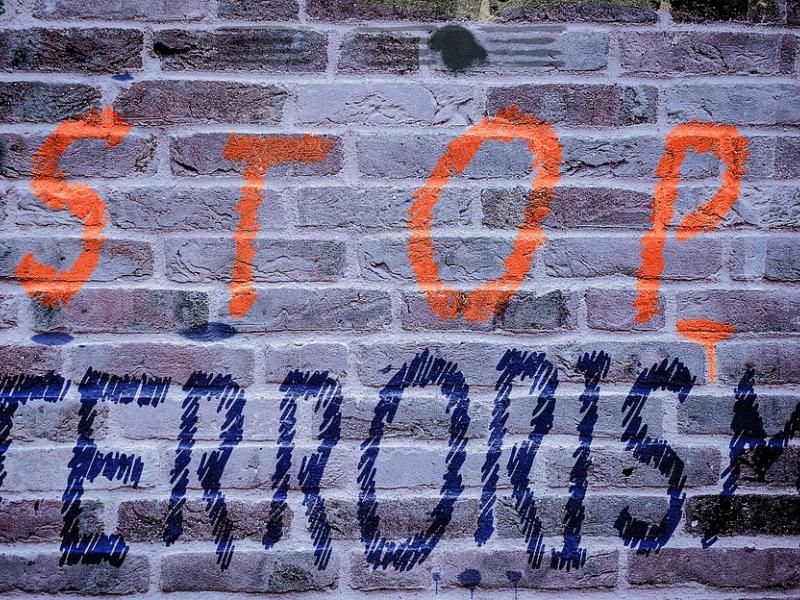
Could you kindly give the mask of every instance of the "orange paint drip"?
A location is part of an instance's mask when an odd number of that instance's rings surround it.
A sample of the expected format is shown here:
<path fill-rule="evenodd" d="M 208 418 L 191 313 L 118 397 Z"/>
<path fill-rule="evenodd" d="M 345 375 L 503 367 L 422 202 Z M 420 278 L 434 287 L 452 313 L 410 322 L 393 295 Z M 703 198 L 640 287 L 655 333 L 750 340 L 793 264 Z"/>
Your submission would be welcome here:
<path fill-rule="evenodd" d="M 501 311 L 519 287 L 530 268 L 533 255 L 546 239 L 541 224 L 548 214 L 558 180 L 562 149 L 554 129 L 549 124 L 520 112 L 513 106 L 498 112 L 496 117 L 487 117 L 450 143 L 423 187 L 414 192 L 414 201 L 408 212 L 410 235 L 408 246 L 409 259 L 421 290 L 425 291 L 428 304 L 433 312 L 442 318 L 455 319 L 461 312 L 469 321 L 482 321 Z M 504 262 L 505 271 L 501 276 L 467 293 L 450 288 L 440 278 L 431 231 L 433 212 L 443 190 L 447 185 L 451 174 L 461 174 L 484 143 L 488 141 L 510 142 L 517 139 L 525 141 L 534 157 L 530 168 L 539 169 L 532 181 L 530 199 L 515 238 L 512 251 Z"/>
<path fill-rule="evenodd" d="M 711 383 L 716 383 L 716 359 L 715 355 L 716 345 L 720 342 L 731 337 L 735 330 L 734 325 L 703 319 L 696 320 L 681 320 L 677 321 L 676 326 L 677 331 L 684 337 L 689 340 L 700 344 L 705 348 L 709 364 L 709 376 Z"/>
<path fill-rule="evenodd" d="M 660 279 L 664 269 L 664 249 L 668 230 L 674 217 L 674 208 L 681 176 L 680 170 L 688 150 L 692 149 L 699 153 L 711 152 L 727 166 L 722 178 L 722 184 L 713 197 L 683 218 L 676 231 L 676 240 L 683 242 L 705 232 L 710 232 L 720 224 L 738 198 L 740 191 L 740 181 L 746 170 L 744 164 L 749 153 L 747 149 L 747 139 L 741 136 L 735 127 L 693 121 L 675 127 L 666 138 L 664 153 L 657 168 L 658 183 L 655 188 L 652 202 L 651 229 L 641 238 L 641 252 L 642 262 L 637 275 L 637 295 L 634 301 L 637 323 L 644 323 L 656 316 Z"/>
<path fill-rule="evenodd" d="M 69 269 L 60 271 L 46 264 L 40 263 L 32 253 L 26 254 L 15 269 L 15 274 L 27 294 L 36 299 L 45 307 L 54 308 L 61 304 L 67 304 L 89 280 L 100 259 L 100 253 L 105 241 L 103 232 L 108 220 L 105 204 L 89 185 L 67 183 L 65 175 L 59 168 L 60 159 L 72 144 L 82 139 L 95 139 L 104 140 L 109 148 L 113 148 L 126 137 L 131 127 L 109 107 L 100 112 L 91 111 L 79 119 L 65 121 L 58 125 L 32 158 L 34 179 L 29 186 L 36 197 L 53 210 L 67 210 L 83 223 L 81 252 Z"/>
<path fill-rule="evenodd" d="M 257 233 L 260 229 L 257 220 L 259 207 L 264 200 L 263 189 L 265 182 L 264 176 L 270 167 L 287 162 L 313 163 L 325 160 L 333 146 L 333 142 L 322 137 L 308 134 L 299 137 L 239 135 L 232 133 L 222 153 L 225 159 L 245 163 L 244 180 L 237 209 L 241 217 L 233 236 L 235 251 L 230 288 L 229 313 L 238 318 L 245 316 L 258 296 L 253 285 L 253 264 L 256 253 L 254 242 Z"/>

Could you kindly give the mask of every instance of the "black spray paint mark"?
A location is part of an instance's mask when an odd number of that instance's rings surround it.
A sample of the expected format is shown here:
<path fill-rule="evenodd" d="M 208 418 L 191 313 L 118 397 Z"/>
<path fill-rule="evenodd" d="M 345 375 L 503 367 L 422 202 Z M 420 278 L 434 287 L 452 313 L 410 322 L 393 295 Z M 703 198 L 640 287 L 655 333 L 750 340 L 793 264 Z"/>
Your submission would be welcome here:
<path fill-rule="evenodd" d="M 181 331 L 180 335 L 192 341 L 205 342 L 219 341 L 233 337 L 236 333 L 236 329 L 232 326 L 228 324 L 219 322 L 209 322 L 195 325 Z"/>
<path fill-rule="evenodd" d="M 470 598 L 473 598 L 475 589 L 480 585 L 481 580 L 481 576 L 480 572 L 474 569 L 464 569 L 457 577 L 460 584 L 470 590 Z"/>
<path fill-rule="evenodd" d="M 722 491 L 719 495 L 719 509 L 712 519 L 704 528 L 701 544 L 705 548 L 712 546 L 718 539 L 719 534 L 737 511 L 732 502 L 732 498 L 738 487 L 742 467 L 746 464 L 751 467 L 758 481 L 764 482 L 768 471 L 783 453 L 790 440 L 796 436 L 800 427 L 800 401 L 795 407 L 783 430 L 768 440 L 760 412 L 754 385 L 755 373 L 754 369 L 748 369 L 740 381 L 734 392 L 735 398 L 731 425 L 732 435 L 729 445 L 729 464 L 723 472 L 724 481 Z M 800 494 L 800 472 L 799 470 L 795 488 Z"/>
<path fill-rule="evenodd" d="M 100 474 L 109 481 L 118 480 L 137 488 L 144 466 L 142 459 L 134 453 L 103 452 L 98 449 L 93 436 L 98 402 L 108 402 L 125 405 L 135 401 L 141 407 L 157 407 L 165 400 L 170 384 L 170 379 L 125 376 L 119 377 L 88 368 L 78 388 L 80 399 L 78 434 L 72 457 L 69 463 L 70 470 L 66 488 L 62 497 L 63 502 L 62 509 L 63 521 L 60 565 L 95 564 L 106 561 L 115 566 L 121 565 L 130 548 L 121 535 L 101 533 L 82 534 L 79 529 L 81 505 L 85 482 L 92 483 Z"/>
<path fill-rule="evenodd" d="M 325 503 L 321 493 L 321 483 L 330 455 L 340 438 L 341 428 L 341 405 L 343 398 L 340 384 L 325 371 L 305 372 L 294 370 L 288 374 L 280 388 L 284 395 L 281 404 L 276 470 L 272 477 L 273 495 L 266 529 L 262 541 L 265 549 L 271 549 L 282 537 L 283 516 L 287 508 L 286 500 L 288 495 L 290 474 L 296 431 L 296 416 L 298 399 L 316 399 L 314 413 L 323 412 L 318 435 L 319 445 L 313 454 L 303 457 L 298 475 L 310 536 L 314 545 L 315 565 L 321 570 L 326 568 L 332 554 L 331 531 L 326 514 Z"/>
<path fill-rule="evenodd" d="M 579 445 L 574 454 L 576 461 L 570 473 L 570 495 L 563 520 L 564 526 L 564 542 L 561 551 L 551 550 L 551 568 L 560 570 L 583 567 L 586 561 L 588 551 L 580 546 L 582 526 L 585 514 L 584 500 L 588 489 L 588 474 L 591 463 L 591 450 L 594 428 L 597 421 L 598 410 L 597 406 L 600 394 L 599 382 L 607 375 L 611 360 L 608 354 L 602 352 L 582 355 L 576 366 L 576 370 L 584 375 L 584 390 L 579 399 L 581 403 L 580 413 L 582 417 L 577 427 L 579 435 Z"/>
<path fill-rule="evenodd" d="M 431 356 L 427 349 L 415 356 L 410 363 L 404 363 L 382 390 L 372 420 L 368 437 L 362 444 L 362 454 L 359 464 L 358 481 L 360 485 L 357 514 L 367 562 L 376 569 L 390 566 L 399 571 L 407 571 L 424 561 L 442 538 L 451 519 L 454 506 L 464 489 L 460 470 L 466 458 L 466 435 L 469 424 L 469 388 L 456 364 Z M 424 387 L 431 385 L 439 386 L 441 393 L 449 400 L 446 409 L 450 414 L 449 445 L 446 460 L 447 467 L 440 492 L 440 499 L 431 513 L 427 529 L 401 542 L 390 541 L 381 535 L 375 477 L 377 461 L 386 423 L 393 421 L 404 392 L 409 387 Z"/>
<path fill-rule="evenodd" d="M 522 573 L 519 571 L 511 570 L 506 571 L 506 576 L 513 588 L 514 592 L 514 596 L 515 600 L 517 599 L 518 595 L 518 585 L 522 577 Z"/>
<path fill-rule="evenodd" d="M 482 469 L 483 487 L 481 497 L 481 510 L 475 535 L 475 541 L 479 546 L 485 544 L 491 537 L 494 531 L 494 508 L 499 477 L 499 462 L 509 414 L 510 396 L 517 378 L 523 381 L 527 378 L 533 380 L 528 393 L 532 396 L 538 394 L 537 403 L 533 411 L 527 440 L 520 445 L 514 444 L 506 467 L 512 484 L 512 495 L 526 542 L 530 565 L 540 566 L 544 552 L 542 524 L 537 514 L 530 478 L 534 462 L 543 438 L 552 429 L 555 404 L 555 392 L 559 383 L 557 370 L 543 353 L 522 352 L 516 349 L 509 349 L 504 354 L 496 368 L 501 373 L 495 386 L 497 393 L 494 404 L 487 453 Z"/>
<path fill-rule="evenodd" d="M 179 539 L 183 531 L 183 509 L 189 477 L 189 466 L 191 462 L 201 400 L 217 400 L 216 412 L 225 414 L 219 433 L 220 444 L 216 450 L 202 454 L 197 471 L 213 532 L 218 564 L 223 570 L 229 566 L 235 547 L 233 543 L 233 524 L 229 516 L 225 499 L 220 482 L 233 450 L 243 438 L 244 418 L 243 412 L 246 401 L 244 392 L 230 375 L 213 374 L 197 371 L 192 374 L 182 389 L 186 393 L 182 405 L 182 413 L 174 464 L 170 474 L 170 482 L 173 486 L 170 497 L 163 535 L 164 542 L 169 546 Z"/>
<path fill-rule="evenodd" d="M 463 70 L 471 66 L 475 63 L 485 61 L 487 57 L 485 49 L 479 45 L 472 33 L 468 30 L 458 25 L 446 25 L 433 33 L 428 42 L 428 47 L 432 50 L 440 52 L 446 67 L 453 71 Z"/>
<path fill-rule="evenodd" d="M 13 419 L 18 407 L 32 401 L 44 401 L 54 403 L 63 400 L 72 383 L 51 371 L 44 376 L 23 374 L 12 376 L 3 376 L 0 380 L 0 489 L 7 474 L 4 467 L 5 463 L 5 456 L 11 444 L 11 436 L 13 425 Z"/>
<path fill-rule="evenodd" d="M 657 468 L 662 475 L 668 478 L 667 492 L 669 499 L 668 509 L 660 523 L 656 524 L 634 517 L 627 506 L 621 512 L 614 525 L 625 545 L 645 554 L 663 547 L 672 536 L 680 520 L 686 496 L 682 492 L 686 482 L 684 463 L 667 441 L 647 435 L 648 427 L 643 421 L 641 415 L 650 394 L 658 390 L 667 390 L 676 393 L 680 402 L 684 402 L 695 382 L 695 378 L 681 361 L 674 359 L 671 364 L 666 358 L 662 362 L 642 371 L 630 391 L 623 405 L 623 423 L 625 427 L 620 440 L 627 443 L 626 450 L 631 451 L 639 463 Z"/>
<path fill-rule="evenodd" d="M 38 334 L 31 337 L 31 341 L 38 344 L 53 346 L 58 346 L 67 344 L 75 339 L 71 335 L 64 333 L 46 333 L 44 334 Z"/>

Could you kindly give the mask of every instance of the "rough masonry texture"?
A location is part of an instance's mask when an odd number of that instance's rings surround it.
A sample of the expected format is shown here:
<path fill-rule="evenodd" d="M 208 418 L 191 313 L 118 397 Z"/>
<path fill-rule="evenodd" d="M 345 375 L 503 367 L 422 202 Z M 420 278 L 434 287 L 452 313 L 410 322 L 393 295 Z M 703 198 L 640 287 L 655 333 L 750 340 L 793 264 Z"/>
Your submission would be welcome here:
<path fill-rule="evenodd" d="M 0 5 L 0 550 L 0 595 L 162 598 L 412 598 L 772 599 L 800 597 L 800 90 L 800 3 L 796 0 L 603 0 L 1 0 Z M 676 225 L 730 182 L 723 159 L 690 148 L 682 167 L 651 319 L 636 318 L 644 235 L 652 228 L 670 132 L 688 122 L 734 127 L 748 148 L 735 202 L 715 225 L 684 241 Z M 463 295 L 502 275 L 521 225 L 541 214 L 544 239 L 516 291 L 482 319 L 448 318 L 424 285 L 409 239 L 419 233 L 417 203 L 433 172 L 448 174 L 429 224 L 441 281 Z M 485 141 L 463 169 L 436 166 L 470 128 L 512 113 L 550 124 L 561 150 L 554 191 L 531 196 L 532 155 L 526 138 Z M 51 306 L 24 286 L 19 265 L 29 256 L 60 271 L 89 253 L 84 227 L 94 218 L 103 220 L 98 262 L 70 299 Z M 96 136 L 68 144 L 47 177 L 42 152 L 59 124 L 115 114 L 129 128 L 116 144 Z M 36 192 L 61 172 L 64 184 L 90 186 L 106 209 L 80 217 L 61 207 L 86 197 L 88 187 Z M 734 331 L 709 350 L 680 327 L 707 321 Z M 263 199 L 250 225 L 242 225 L 247 195 L 263 185 Z M 232 293 L 245 281 L 252 293 L 242 315 L 232 316 Z"/>

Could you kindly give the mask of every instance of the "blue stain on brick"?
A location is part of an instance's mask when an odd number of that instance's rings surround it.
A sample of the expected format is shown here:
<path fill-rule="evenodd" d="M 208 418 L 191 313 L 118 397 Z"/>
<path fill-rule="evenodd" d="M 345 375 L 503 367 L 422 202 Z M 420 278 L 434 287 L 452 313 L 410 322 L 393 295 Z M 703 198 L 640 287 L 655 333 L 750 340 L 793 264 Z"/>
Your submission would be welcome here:
<path fill-rule="evenodd" d="M 0 489 L 7 475 L 4 467 L 6 454 L 11 444 L 11 435 L 13 427 L 13 418 L 19 406 L 36 401 L 42 401 L 54 403 L 63 400 L 72 383 L 50 370 L 46 375 L 37 375 L 23 374 L 11 376 L 7 375 L 0 378 Z"/>
<path fill-rule="evenodd" d="M 126 82 L 131 81 L 134 79 L 132 75 L 127 72 L 123 72 L 125 73 L 120 73 L 112 75 L 112 79 L 116 80 L 117 81 Z"/>
<path fill-rule="evenodd" d="M 620 440 L 626 443 L 626 450 L 631 451 L 639 463 L 657 468 L 662 475 L 668 478 L 667 492 L 669 499 L 668 509 L 660 523 L 654 524 L 635 517 L 631 514 L 628 505 L 623 509 L 614 524 L 625 545 L 645 554 L 661 548 L 668 542 L 678 525 L 686 497 L 683 491 L 686 481 L 684 473 L 684 463 L 668 442 L 648 435 L 648 426 L 643 422 L 641 414 L 651 393 L 658 390 L 676 392 L 679 401 L 683 402 L 691 391 L 696 379 L 682 362 L 675 358 L 671 363 L 666 359 L 642 371 L 631 389 L 623 405 L 623 423 L 625 427 Z"/>
<path fill-rule="evenodd" d="M 203 490 L 203 499 L 206 503 L 206 512 L 210 519 L 216 547 L 217 561 L 221 569 L 226 569 L 230 564 L 235 547 L 233 543 L 233 524 L 229 517 L 225 497 L 222 491 L 221 480 L 233 450 L 242 441 L 244 424 L 243 410 L 246 403 L 244 391 L 233 379 L 232 375 L 213 374 L 197 371 L 192 374 L 182 389 L 186 393 L 182 406 L 183 410 L 174 464 L 170 474 L 170 482 L 173 486 L 168 506 L 168 511 L 163 534 L 163 541 L 169 546 L 179 539 L 183 531 L 183 509 L 188 481 L 200 405 L 202 400 L 217 401 L 216 412 L 225 414 L 219 435 L 220 443 L 217 449 L 202 454 L 197 470 L 197 474 Z"/>
<path fill-rule="evenodd" d="M 123 537 L 115 533 L 109 534 L 104 533 L 82 534 L 79 529 L 81 505 L 85 482 L 92 483 L 100 475 L 110 481 L 118 480 L 137 488 L 144 466 L 142 459 L 134 453 L 103 452 L 98 449 L 93 436 L 98 403 L 107 401 L 118 404 L 128 404 L 136 400 L 138 405 L 156 407 L 164 401 L 170 385 L 169 379 L 151 378 L 119 377 L 88 368 L 78 388 L 80 399 L 78 434 L 69 465 L 70 470 L 66 488 L 62 496 L 62 510 L 63 520 L 60 565 L 95 564 L 106 561 L 115 566 L 121 565 L 130 549 Z"/>
<path fill-rule="evenodd" d="M 591 448 L 594 429 L 598 416 L 597 407 L 600 395 L 599 382 L 607 375 L 611 360 L 608 354 L 602 351 L 583 354 L 576 366 L 576 371 L 584 375 L 584 390 L 579 399 L 581 403 L 580 413 L 582 417 L 577 427 L 579 435 L 579 445 L 574 454 L 576 461 L 570 473 L 570 496 L 567 502 L 564 518 L 564 542 L 561 551 L 553 549 L 551 553 L 551 568 L 561 570 L 582 567 L 586 562 L 587 550 L 580 547 L 582 525 L 584 520 L 585 512 L 584 500 L 588 489 L 588 472 L 591 465 Z"/>
<path fill-rule="evenodd" d="M 31 337 L 31 340 L 35 343 L 43 345 L 56 346 L 64 345 L 74 340 L 74 337 L 65 333 L 45 333 L 43 334 L 38 334 Z"/>
<path fill-rule="evenodd" d="M 326 513 L 325 503 L 321 493 L 321 482 L 331 453 L 341 437 L 341 405 L 343 398 L 340 384 L 325 371 L 305 372 L 293 369 L 281 384 L 280 391 L 284 393 L 281 403 L 276 469 L 272 478 L 273 495 L 265 533 L 261 541 L 265 549 L 271 549 L 282 537 L 283 516 L 287 508 L 287 500 L 296 431 L 296 418 L 298 399 L 316 399 L 314 413 L 322 411 L 322 420 L 317 437 L 319 444 L 313 455 L 303 457 L 298 475 L 310 535 L 314 544 L 315 565 L 321 570 L 326 568 L 332 554 L 332 536 Z"/>
<path fill-rule="evenodd" d="M 530 481 L 531 470 L 543 438 L 552 429 L 555 403 L 555 392 L 559 383 L 557 370 L 543 353 L 531 353 L 509 348 L 504 354 L 496 368 L 501 373 L 495 386 L 497 393 L 494 403 L 487 453 L 482 469 L 483 487 L 480 500 L 481 510 L 475 535 L 475 541 L 479 546 L 485 544 L 491 537 L 494 531 L 494 510 L 499 473 L 499 461 L 508 418 L 508 411 L 515 380 L 532 379 L 529 394 L 538 396 L 530 423 L 531 429 L 525 442 L 512 448 L 507 467 L 507 471 L 512 483 L 512 494 L 525 538 L 530 563 L 540 567 L 544 551 L 542 525 L 537 513 Z"/>
<path fill-rule="evenodd" d="M 195 325 L 181 331 L 180 335 L 192 341 L 199 342 L 208 342 L 219 341 L 231 338 L 236 334 L 236 329 L 232 326 L 228 324 L 219 322 L 210 322 Z"/>
<path fill-rule="evenodd" d="M 400 571 L 408 571 L 426 559 L 442 538 L 451 519 L 454 506 L 464 488 L 460 471 L 466 457 L 466 435 L 469 424 L 469 388 L 457 364 L 432 356 L 427 348 L 414 357 L 410 363 L 404 363 L 380 392 L 367 439 L 361 444 L 362 454 L 359 463 L 358 482 L 360 486 L 357 515 L 367 562 L 377 569 L 391 567 Z M 426 529 L 400 542 L 390 541 L 381 535 L 375 479 L 377 469 L 376 465 L 386 424 L 393 421 L 405 390 L 410 387 L 426 388 L 429 384 L 437 386 L 448 401 L 446 409 L 450 415 L 449 444 L 439 501 L 432 512 Z"/>
<path fill-rule="evenodd" d="M 522 577 L 522 573 L 519 571 L 511 570 L 506 571 L 506 576 L 509 581 L 514 589 L 514 596 L 515 600 L 517 599 L 518 595 L 518 585 Z"/>
<path fill-rule="evenodd" d="M 729 463 L 723 472 L 723 488 L 719 496 L 719 510 L 712 520 L 704 528 L 701 543 L 704 548 L 708 548 L 718 541 L 718 534 L 736 511 L 732 503 L 732 498 L 738 487 L 742 466 L 748 464 L 754 472 L 758 481 L 765 481 L 767 472 L 783 453 L 790 440 L 796 436 L 800 425 L 800 401 L 795 407 L 783 430 L 767 440 L 767 435 L 760 412 L 755 389 L 755 371 L 749 368 L 744 374 L 734 392 L 735 399 L 731 424 L 732 434 L 729 444 Z M 800 472 L 795 486 L 800 494 Z"/>
<path fill-rule="evenodd" d="M 460 584 L 470 590 L 470 598 L 474 597 L 474 590 L 480 585 L 481 579 L 481 575 L 479 571 L 474 569 L 464 569 L 457 577 Z"/>

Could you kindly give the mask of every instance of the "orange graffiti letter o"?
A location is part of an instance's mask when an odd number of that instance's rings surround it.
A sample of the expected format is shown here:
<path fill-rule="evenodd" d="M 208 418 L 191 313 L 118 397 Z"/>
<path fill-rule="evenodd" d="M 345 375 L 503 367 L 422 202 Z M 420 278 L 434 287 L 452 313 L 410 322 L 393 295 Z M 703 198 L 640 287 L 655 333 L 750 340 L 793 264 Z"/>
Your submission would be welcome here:
<path fill-rule="evenodd" d="M 414 201 L 408 212 L 410 217 L 408 225 L 411 232 L 408 244 L 409 259 L 421 290 L 425 291 L 431 310 L 442 318 L 455 319 L 462 310 L 467 320 L 481 321 L 502 310 L 521 284 L 530 267 L 533 255 L 546 239 L 541 224 L 548 214 L 561 164 L 561 146 L 554 130 L 549 124 L 519 112 L 513 107 L 499 111 L 496 117 L 487 117 L 450 143 L 424 186 L 414 193 Z M 447 186 L 451 173 L 461 174 L 485 141 L 509 142 L 516 139 L 525 141 L 534 157 L 530 168 L 540 168 L 532 180 L 530 199 L 515 238 L 512 252 L 504 262 L 505 270 L 501 276 L 469 292 L 463 292 L 450 288 L 440 279 L 431 232 L 433 212 L 443 189 Z"/>
<path fill-rule="evenodd" d="M 84 139 L 101 139 L 112 149 L 126 137 L 131 127 L 109 107 L 100 112 L 91 111 L 79 119 L 66 121 L 59 124 L 32 158 L 34 178 L 30 186 L 36 197 L 49 207 L 58 210 L 67 210 L 83 223 L 81 252 L 69 269 L 61 271 L 38 261 L 32 253 L 26 254 L 15 269 L 15 274 L 28 295 L 37 299 L 43 306 L 54 308 L 71 300 L 89 279 L 99 261 L 100 253 L 105 241 L 103 231 L 108 221 L 106 205 L 89 185 L 66 183 L 64 173 L 59 170 L 59 160 L 74 142 Z"/>

